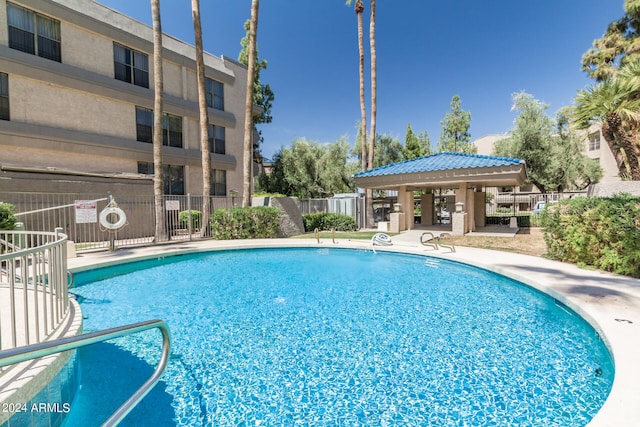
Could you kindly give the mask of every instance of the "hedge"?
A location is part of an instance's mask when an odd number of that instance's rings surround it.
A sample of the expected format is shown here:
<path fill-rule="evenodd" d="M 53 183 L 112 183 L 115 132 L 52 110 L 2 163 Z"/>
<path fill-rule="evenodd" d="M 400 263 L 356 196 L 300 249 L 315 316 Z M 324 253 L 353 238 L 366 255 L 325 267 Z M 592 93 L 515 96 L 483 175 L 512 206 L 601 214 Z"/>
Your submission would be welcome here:
<path fill-rule="evenodd" d="M 15 228 L 15 224 L 17 220 L 13 213 L 13 205 L 6 203 L 0 203 L 0 230 L 12 230 Z"/>
<path fill-rule="evenodd" d="M 627 195 L 618 195 L 608 198 L 591 198 L 583 197 L 566 200 L 547 206 L 540 216 L 541 224 L 544 228 L 544 238 L 548 248 L 548 255 L 552 258 L 634 277 L 640 277 L 640 198 Z"/>
<path fill-rule="evenodd" d="M 178 216 L 181 229 L 182 228 L 187 229 L 189 222 L 189 214 L 191 217 L 191 229 L 194 231 L 200 228 L 201 224 L 202 212 L 198 210 L 186 210 L 184 211 L 180 211 Z"/>
<path fill-rule="evenodd" d="M 279 227 L 280 213 L 279 209 L 272 207 L 236 207 L 229 209 L 215 209 L 210 218 L 211 222 L 211 234 L 214 239 L 224 240 L 233 239 L 270 238 L 277 237 Z"/>
<path fill-rule="evenodd" d="M 317 227 L 318 230 L 329 230 L 333 229 L 337 231 L 355 231 L 357 228 L 356 223 L 354 218 L 350 216 L 342 214 L 321 212 L 315 213 L 303 214 L 303 221 L 305 229 L 308 232 L 314 231 Z"/>

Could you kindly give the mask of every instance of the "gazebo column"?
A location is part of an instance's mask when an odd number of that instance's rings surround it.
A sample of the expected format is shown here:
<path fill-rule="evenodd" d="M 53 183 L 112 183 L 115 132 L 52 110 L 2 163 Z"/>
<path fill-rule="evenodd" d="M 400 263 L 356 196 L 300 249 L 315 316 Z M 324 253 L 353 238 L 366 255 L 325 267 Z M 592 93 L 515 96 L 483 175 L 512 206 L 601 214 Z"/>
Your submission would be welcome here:
<path fill-rule="evenodd" d="M 421 195 L 421 225 L 425 226 L 429 226 L 433 225 L 433 216 L 434 208 L 433 204 L 434 202 L 433 193 L 429 193 Z"/>
<path fill-rule="evenodd" d="M 466 191 L 466 199 L 465 210 L 467 214 L 467 231 L 476 231 L 475 214 L 475 197 L 473 188 L 468 188 Z"/>
<path fill-rule="evenodd" d="M 400 186 L 398 189 L 397 201 L 400 208 L 400 212 L 392 212 L 390 215 L 390 232 L 399 232 L 413 228 L 413 211 L 414 213 L 413 204 L 413 192 L 407 191 L 407 186 Z"/>
<path fill-rule="evenodd" d="M 414 215 L 414 191 L 405 191 L 405 197 L 403 203 L 403 210 L 405 213 L 405 219 L 406 229 L 410 230 L 414 228 L 414 222 L 415 224 Z"/>
<path fill-rule="evenodd" d="M 456 207 L 455 212 L 451 214 L 452 234 L 460 236 L 465 234 L 469 231 L 468 220 L 468 215 L 466 211 L 468 209 L 467 202 L 467 182 L 461 182 L 455 193 L 455 201 Z"/>
<path fill-rule="evenodd" d="M 475 215 L 475 219 L 474 224 L 475 222 L 476 227 L 484 227 L 486 222 L 486 193 L 483 188 L 483 191 L 476 192 L 474 193 Z"/>

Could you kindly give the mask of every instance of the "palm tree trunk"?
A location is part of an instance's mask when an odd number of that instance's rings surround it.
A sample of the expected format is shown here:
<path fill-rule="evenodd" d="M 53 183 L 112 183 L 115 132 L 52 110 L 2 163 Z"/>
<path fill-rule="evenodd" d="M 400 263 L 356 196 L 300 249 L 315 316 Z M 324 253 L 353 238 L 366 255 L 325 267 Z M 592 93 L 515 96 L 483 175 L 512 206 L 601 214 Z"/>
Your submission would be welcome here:
<path fill-rule="evenodd" d="M 621 131 L 619 135 L 620 146 L 622 147 L 625 154 L 628 166 L 629 176 L 630 179 L 636 181 L 640 180 L 640 147 L 635 142 L 637 139 L 636 132 L 625 129 L 621 127 Z"/>
<path fill-rule="evenodd" d="M 252 153 L 253 149 L 252 139 L 253 129 L 253 88 L 255 79 L 257 32 L 258 22 L 259 0 L 252 0 L 251 11 L 249 34 L 249 45 L 248 64 L 246 90 L 244 134 L 243 179 L 243 207 L 249 207 L 251 204 L 251 192 L 253 157 Z"/>
<path fill-rule="evenodd" d="M 162 56 L 162 34 L 160 14 L 160 0 L 151 0 L 153 29 L 154 51 L 154 105 L 153 146 L 154 179 L 155 231 L 155 241 L 158 242 L 167 240 L 167 234 L 165 226 L 165 213 L 163 201 L 163 193 L 164 187 L 162 157 L 163 131 L 162 123 L 163 97 L 163 79 Z"/>
<path fill-rule="evenodd" d="M 370 44 L 371 76 L 371 119 L 369 136 L 368 159 L 367 169 L 372 169 L 374 162 L 374 152 L 376 136 L 377 95 L 377 61 L 375 39 L 376 5 L 376 0 L 371 0 L 369 39 Z M 368 227 L 373 227 L 374 223 L 373 202 L 373 192 L 368 188 L 366 202 L 366 214 Z"/>
<path fill-rule="evenodd" d="M 633 175 L 632 179 L 640 181 L 640 131 L 636 125 L 629 133 L 629 139 L 630 147 L 633 151 L 635 158 L 635 172 Z"/>
<path fill-rule="evenodd" d="M 200 0 L 192 0 L 192 15 L 194 27 L 196 62 L 196 68 L 198 91 L 199 119 L 200 140 L 201 154 L 202 180 L 202 216 L 200 233 L 200 237 L 205 237 L 209 226 L 210 208 L 211 178 L 211 166 L 210 151 L 208 135 L 208 109 L 206 101 L 206 90 L 204 58 L 202 38 L 202 32 L 200 12 Z"/>
<path fill-rule="evenodd" d="M 364 53 L 363 32 L 363 21 L 362 16 L 364 9 L 364 5 L 362 0 L 357 0 L 354 9 L 357 15 L 358 37 L 359 61 L 359 85 L 361 117 L 360 129 L 361 137 L 361 159 L 362 171 L 367 170 L 367 149 L 366 126 L 367 119 L 366 115 L 365 94 L 365 80 L 364 63 L 365 57 Z"/>
<path fill-rule="evenodd" d="M 626 136 L 622 124 L 621 119 L 615 114 L 607 114 L 602 124 L 602 132 L 604 137 L 607 142 L 614 157 L 619 171 L 620 177 L 632 179 L 632 171 L 631 166 L 627 152 L 623 142 Z"/>

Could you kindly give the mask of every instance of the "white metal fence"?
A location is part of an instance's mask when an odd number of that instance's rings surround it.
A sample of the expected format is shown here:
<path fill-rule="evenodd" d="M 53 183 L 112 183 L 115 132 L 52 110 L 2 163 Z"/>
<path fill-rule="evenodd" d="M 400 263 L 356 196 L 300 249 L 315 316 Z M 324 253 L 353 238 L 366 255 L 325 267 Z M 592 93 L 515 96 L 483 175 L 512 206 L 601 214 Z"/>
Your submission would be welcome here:
<path fill-rule="evenodd" d="M 366 223 L 365 208 L 365 198 L 357 195 L 336 195 L 336 197 L 321 199 L 300 199 L 300 205 L 301 211 L 303 215 L 309 213 L 320 212 L 337 213 L 353 217 L 358 228 L 364 228 Z"/>
<path fill-rule="evenodd" d="M 58 327 L 67 315 L 69 308 L 67 268 L 67 236 L 62 233 L 62 228 L 51 232 L 0 231 L 0 349 L 7 349 L 42 342 Z"/>
<path fill-rule="evenodd" d="M 21 193 L 1 192 L 0 202 L 12 204 L 14 213 L 19 221 L 24 224 L 24 229 L 31 231 L 49 231 L 61 226 L 78 251 L 148 244 L 154 241 L 155 229 L 155 205 L 153 196 L 144 196 L 67 193 L 61 194 L 35 193 Z M 203 201 L 202 196 L 182 195 L 164 195 L 163 200 L 165 219 L 164 226 L 168 240 L 188 240 L 200 238 L 198 223 L 189 219 L 192 211 L 202 211 Z M 112 200 L 124 212 L 126 219 L 124 226 L 116 230 L 111 230 L 100 224 L 99 215 Z M 232 207 L 239 201 L 234 197 L 210 197 L 208 201 L 211 213 L 215 209 Z"/>

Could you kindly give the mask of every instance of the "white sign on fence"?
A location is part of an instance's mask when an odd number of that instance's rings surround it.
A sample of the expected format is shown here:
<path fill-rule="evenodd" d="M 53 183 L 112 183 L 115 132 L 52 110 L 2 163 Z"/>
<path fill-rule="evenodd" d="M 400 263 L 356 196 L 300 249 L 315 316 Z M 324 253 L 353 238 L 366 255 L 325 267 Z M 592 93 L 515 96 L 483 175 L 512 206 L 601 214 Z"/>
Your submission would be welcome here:
<path fill-rule="evenodd" d="M 92 200 L 75 200 L 75 216 L 77 224 L 84 223 L 97 223 L 97 202 Z"/>
<path fill-rule="evenodd" d="M 180 201 L 178 200 L 167 200 L 166 203 L 166 210 L 169 211 L 176 211 L 180 210 Z"/>

